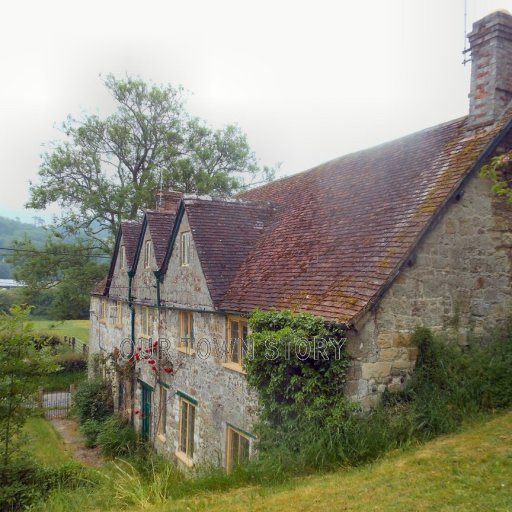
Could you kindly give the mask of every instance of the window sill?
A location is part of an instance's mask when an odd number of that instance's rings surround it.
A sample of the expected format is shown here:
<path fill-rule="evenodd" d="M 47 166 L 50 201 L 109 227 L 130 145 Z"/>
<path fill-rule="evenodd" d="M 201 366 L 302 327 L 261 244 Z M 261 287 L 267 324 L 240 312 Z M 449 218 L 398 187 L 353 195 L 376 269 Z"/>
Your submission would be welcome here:
<path fill-rule="evenodd" d="M 229 370 L 234 371 L 241 374 L 246 375 L 247 373 L 239 363 L 229 362 L 221 364 L 223 367 Z"/>
<path fill-rule="evenodd" d="M 195 354 L 195 349 L 188 348 L 186 347 L 182 347 L 178 346 L 177 349 L 178 352 L 192 356 L 196 355 Z"/>
<path fill-rule="evenodd" d="M 192 459 L 189 458 L 185 453 L 180 451 L 175 451 L 175 455 L 177 459 L 188 467 L 193 467 L 194 464 Z"/>

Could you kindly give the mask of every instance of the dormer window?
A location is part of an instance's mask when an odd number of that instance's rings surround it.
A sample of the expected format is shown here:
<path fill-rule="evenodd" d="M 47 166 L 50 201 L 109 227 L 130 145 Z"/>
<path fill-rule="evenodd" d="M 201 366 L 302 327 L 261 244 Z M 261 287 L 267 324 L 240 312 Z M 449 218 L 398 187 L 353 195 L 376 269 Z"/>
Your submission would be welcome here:
<path fill-rule="evenodd" d="M 119 258 L 120 264 L 120 268 L 121 270 L 125 270 L 126 268 L 126 254 L 125 247 L 123 244 L 120 248 L 120 254 Z"/>
<path fill-rule="evenodd" d="M 190 232 L 183 232 L 181 235 L 181 266 L 189 266 L 190 261 L 191 257 L 191 236 Z"/>
<path fill-rule="evenodd" d="M 144 268 L 150 268 L 152 251 L 152 242 L 149 240 L 145 242 L 144 259 Z"/>

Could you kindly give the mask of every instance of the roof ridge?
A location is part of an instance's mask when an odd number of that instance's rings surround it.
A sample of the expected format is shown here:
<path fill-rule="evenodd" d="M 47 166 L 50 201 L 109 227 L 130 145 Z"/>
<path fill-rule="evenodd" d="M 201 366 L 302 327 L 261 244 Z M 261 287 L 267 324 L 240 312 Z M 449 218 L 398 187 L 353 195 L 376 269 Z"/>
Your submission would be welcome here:
<path fill-rule="evenodd" d="M 303 176 L 311 172 L 320 170 L 320 169 L 337 162 L 345 158 L 358 156 L 385 146 L 391 144 L 395 144 L 399 142 L 422 134 L 426 134 L 431 131 L 437 130 L 449 125 L 463 122 L 468 119 L 468 115 L 460 117 L 431 126 L 416 131 L 396 138 L 381 142 L 372 146 L 356 150 L 328 160 L 302 171 L 297 172 L 286 176 L 281 177 L 268 183 L 244 191 L 239 193 L 243 200 L 243 195 L 284 181 L 289 180 Z"/>

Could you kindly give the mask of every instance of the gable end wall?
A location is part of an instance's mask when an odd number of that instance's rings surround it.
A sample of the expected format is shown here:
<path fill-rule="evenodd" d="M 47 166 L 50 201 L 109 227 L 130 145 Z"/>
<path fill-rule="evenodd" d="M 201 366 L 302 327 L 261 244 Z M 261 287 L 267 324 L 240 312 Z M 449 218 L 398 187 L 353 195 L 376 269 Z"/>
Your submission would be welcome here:
<path fill-rule="evenodd" d="M 349 333 L 348 348 L 354 359 L 347 390 L 347 395 L 370 406 L 385 389 L 396 390 L 406 381 L 414 368 L 417 352 L 410 344 L 410 333 L 420 324 L 436 331 L 445 331 L 463 345 L 467 343 L 472 333 L 481 334 L 510 315 L 512 300 L 511 278 L 512 272 L 512 209 L 492 194 L 489 180 L 474 175 L 467 184 L 462 199 L 453 203 L 419 246 L 413 266 L 404 269 L 384 295 L 375 309 L 367 314 L 357 327 L 359 331 Z"/>

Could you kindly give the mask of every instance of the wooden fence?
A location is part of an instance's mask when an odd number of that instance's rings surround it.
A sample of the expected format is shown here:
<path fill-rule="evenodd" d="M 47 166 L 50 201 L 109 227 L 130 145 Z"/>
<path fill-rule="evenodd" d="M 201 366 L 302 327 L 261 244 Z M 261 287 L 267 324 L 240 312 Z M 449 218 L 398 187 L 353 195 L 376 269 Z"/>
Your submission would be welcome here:
<path fill-rule="evenodd" d="M 71 348 L 73 352 L 82 353 L 86 355 L 88 354 L 88 345 L 80 339 L 73 336 L 64 336 L 64 344 L 68 345 Z"/>

